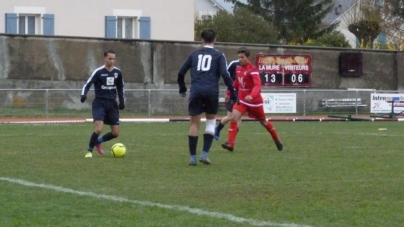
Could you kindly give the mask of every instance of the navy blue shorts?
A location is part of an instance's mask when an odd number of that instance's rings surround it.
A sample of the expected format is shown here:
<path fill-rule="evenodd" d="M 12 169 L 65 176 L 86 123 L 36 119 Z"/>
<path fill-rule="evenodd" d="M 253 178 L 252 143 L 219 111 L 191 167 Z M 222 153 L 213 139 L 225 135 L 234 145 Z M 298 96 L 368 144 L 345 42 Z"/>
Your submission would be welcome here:
<path fill-rule="evenodd" d="M 206 95 L 204 96 L 190 97 L 189 102 L 188 108 L 189 114 L 190 116 L 194 116 L 202 114 L 204 112 L 207 114 L 217 114 L 219 105 L 218 102 L 218 95 L 215 96 L 211 95 Z"/>
<path fill-rule="evenodd" d="M 232 112 L 234 103 L 233 101 L 228 101 L 230 102 L 225 103 L 225 107 L 228 112 Z"/>
<path fill-rule="evenodd" d="M 92 105 L 92 111 L 93 119 L 94 121 L 98 121 L 100 120 L 104 122 L 104 124 L 111 125 L 119 125 L 119 112 L 118 105 L 116 101 L 117 100 L 97 99 L 97 98 L 93 100 Z"/>

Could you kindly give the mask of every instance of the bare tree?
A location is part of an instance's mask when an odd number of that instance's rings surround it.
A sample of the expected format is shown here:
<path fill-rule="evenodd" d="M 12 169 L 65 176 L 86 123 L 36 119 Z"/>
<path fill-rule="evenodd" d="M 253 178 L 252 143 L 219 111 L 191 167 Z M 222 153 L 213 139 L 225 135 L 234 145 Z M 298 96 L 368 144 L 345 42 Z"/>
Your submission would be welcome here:
<path fill-rule="evenodd" d="M 402 43 L 404 36 L 403 25 L 404 19 L 395 12 L 397 1 L 395 0 L 358 0 L 346 13 L 341 16 L 340 21 L 340 26 L 345 27 L 359 39 L 360 47 L 365 48 L 387 48 L 374 40 L 380 35 L 378 34 L 385 33 L 386 41 L 395 48 L 398 49 Z"/>
<path fill-rule="evenodd" d="M 383 21 L 382 20 L 381 28 L 382 32 L 386 35 L 386 40 L 388 43 L 390 48 L 397 49 L 402 49 L 404 42 L 404 15 L 402 15 L 398 9 L 401 9 L 400 1 L 394 0 L 384 0 L 383 4 L 380 5 L 381 12 Z"/>

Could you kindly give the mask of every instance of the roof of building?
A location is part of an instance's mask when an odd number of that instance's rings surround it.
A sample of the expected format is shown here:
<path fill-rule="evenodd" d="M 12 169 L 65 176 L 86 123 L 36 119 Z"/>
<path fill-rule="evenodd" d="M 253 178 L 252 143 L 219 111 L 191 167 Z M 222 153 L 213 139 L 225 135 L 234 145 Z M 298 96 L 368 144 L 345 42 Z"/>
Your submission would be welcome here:
<path fill-rule="evenodd" d="M 230 12 L 233 12 L 234 4 L 229 2 L 227 2 L 224 0 L 210 0 L 215 3 L 221 8 Z M 238 0 L 243 3 L 247 3 L 247 0 Z"/>

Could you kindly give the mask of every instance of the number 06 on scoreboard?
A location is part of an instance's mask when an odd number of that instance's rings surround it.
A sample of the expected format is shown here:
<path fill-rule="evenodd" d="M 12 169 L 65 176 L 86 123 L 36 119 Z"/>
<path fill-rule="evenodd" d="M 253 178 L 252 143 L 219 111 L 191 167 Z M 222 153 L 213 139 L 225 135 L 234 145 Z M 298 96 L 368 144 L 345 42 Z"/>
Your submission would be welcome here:
<path fill-rule="evenodd" d="M 276 86 L 299 87 L 311 87 L 311 55 L 274 55 L 258 54 L 255 59 L 257 67 L 260 73 L 262 85 L 267 86 Z"/>

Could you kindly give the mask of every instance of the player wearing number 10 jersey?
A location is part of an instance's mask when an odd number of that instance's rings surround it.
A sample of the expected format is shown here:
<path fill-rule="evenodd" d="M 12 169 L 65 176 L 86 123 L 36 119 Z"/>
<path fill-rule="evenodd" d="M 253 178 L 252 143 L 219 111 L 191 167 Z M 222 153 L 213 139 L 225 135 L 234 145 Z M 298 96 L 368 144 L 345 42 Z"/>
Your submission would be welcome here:
<path fill-rule="evenodd" d="M 186 72 L 190 69 L 191 80 L 190 97 L 189 95 L 188 107 L 190 118 L 190 126 L 188 134 L 188 138 L 190 157 L 189 166 L 196 166 L 196 151 L 198 139 L 198 134 L 201 118 L 201 114 L 205 111 L 206 117 L 206 126 L 204 136 L 204 141 L 203 148 L 200 160 L 203 164 L 211 164 L 207 156 L 211 146 L 215 129 L 216 115 L 218 111 L 219 81 L 221 76 L 222 77 L 231 95 L 231 100 L 237 100 L 237 95 L 233 86 L 233 82 L 227 70 L 227 64 L 226 59 L 223 53 L 213 48 L 216 34 L 214 30 L 210 29 L 204 29 L 201 35 L 201 39 L 204 46 L 190 54 L 178 72 L 178 77 L 177 81 L 179 85 L 179 92 L 181 96 L 185 97 L 187 90 L 184 79 Z"/>
<path fill-rule="evenodd" d="M 263 99 L 261 95 L 261 82 L 258 70 L 249 60 L 250 53 L 248 49 L 242 46 L 238 51 L 238 57 L 240 64 L 236 69 L 236 77 L 234 82 L 234 86 L 238 91 L 239 102 L 234 104 L 232 113 L 230 117 L 230 124 L 228 136 L 228 141 L 221 146 L 229 151 L 233 151 L 237 132 L 237 121 L 241 118 L 243 114 L 248 113 L 249 118 L 254 118 L 260 122 L 263 127 L 269 132 L 276 145 L 278 150 L 283 150 L 283 145 L 280 140 L 274 127 L 271 122 L 267 121 L 263 107 Z"/>

